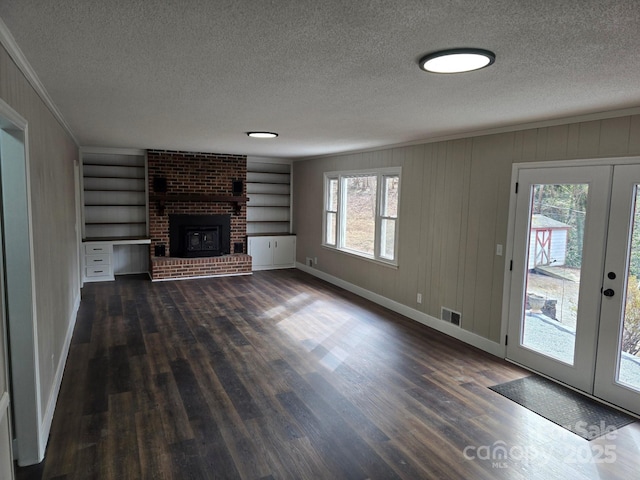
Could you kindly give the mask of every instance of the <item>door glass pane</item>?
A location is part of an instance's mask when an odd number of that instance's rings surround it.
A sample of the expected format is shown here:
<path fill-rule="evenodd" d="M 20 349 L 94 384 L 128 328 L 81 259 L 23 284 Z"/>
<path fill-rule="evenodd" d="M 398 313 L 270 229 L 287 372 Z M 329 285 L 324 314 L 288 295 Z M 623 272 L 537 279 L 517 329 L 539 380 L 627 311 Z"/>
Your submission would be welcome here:
<path fill-rule="evenodd" d="M 521 345 L 542 354 L 572 365 L 574 360 L 580 280 L 588 190 L 588 184 L 541 184 L 532 186 L 530 208 L 531 214 L 529 223 L 525 299 L 522 317 L 522 332 Z"/>
<path fill-rule="evenodd" d="M 639 199 L 639 190 L 636 184 L 634 195 L 634 200 L 629 253 L 629 260 L 623 321 L 618 352 L 618 381 L 640 392 L 640 268 L 640 228 L 637 228 L 640 214 L 637 208 Z"/>

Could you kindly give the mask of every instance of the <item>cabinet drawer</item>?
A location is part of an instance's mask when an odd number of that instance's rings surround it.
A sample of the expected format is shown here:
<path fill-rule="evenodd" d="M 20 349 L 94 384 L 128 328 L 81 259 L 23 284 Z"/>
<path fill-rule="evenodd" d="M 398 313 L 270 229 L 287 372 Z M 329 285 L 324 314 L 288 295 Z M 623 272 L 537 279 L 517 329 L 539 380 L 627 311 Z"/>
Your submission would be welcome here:
<path fill-rule="evenodd" d="M 85 258 L 86 266 L 91 266 L 110 265 L 110 254 L 102 254 L 100 255 L 87 255 Z"/>
<path fill-rule="evenodd" d="M 111 252 L 111 244 L 85 244 L 85 253 L 90 255 L 97 254 L 105 254 L 109 255 Z"/>
<path fill-rule="evenodd" d="M 86 277 L 111 277 L 111 272 L 109 264 L 104 266 L 86 266 Z"/>

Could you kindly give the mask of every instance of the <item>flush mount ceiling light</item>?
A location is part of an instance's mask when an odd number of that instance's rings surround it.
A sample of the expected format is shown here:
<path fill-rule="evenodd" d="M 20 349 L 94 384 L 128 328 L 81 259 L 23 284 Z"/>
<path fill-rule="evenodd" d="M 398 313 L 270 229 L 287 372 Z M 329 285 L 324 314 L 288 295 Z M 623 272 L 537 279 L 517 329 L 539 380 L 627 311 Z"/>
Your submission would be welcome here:
<path fill-rule="evenodd" d="M 269 139 L 278 137 L 278 133 L 269 132 L 257 131 L 253 131 L 251 132 L 246 132 L 246 133 L 249 137 L 256 138 L 265 139 Z"/>
<path fill-rule="evenodd" d="M 429 54 L 423 57 L 419 62 L 420 68 L 428 72 L 435 73 L 458 73 L 467 72 L 480 69 L 495 63 L 495 54 L 487 50 L 470 48 L 463 48 L 461 49 L 453 49 L 440 51 Z"/>

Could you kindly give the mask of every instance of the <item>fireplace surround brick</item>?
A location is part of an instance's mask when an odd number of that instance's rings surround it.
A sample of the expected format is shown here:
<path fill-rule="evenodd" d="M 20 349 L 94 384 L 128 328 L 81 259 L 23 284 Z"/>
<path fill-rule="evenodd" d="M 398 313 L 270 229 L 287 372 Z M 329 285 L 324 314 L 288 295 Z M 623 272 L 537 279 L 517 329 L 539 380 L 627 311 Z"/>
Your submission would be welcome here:
<path fill-rule="evenodd" d="M 233 254 L 220 257 L 188 258 L 154 257 L 155 245 L 164 245 L 169 253 L 169 214 L 231 215 L 231 245 L 238 243 L 244 244 L 246 250 L 246 204 L 241 204 L 238 213 L 234 204 L 227 202 L 193 201 L 175 201 L 167 200 L 162 215 L 156 202 L 149 201 L 149 228 L 151 240 L 150 251 L 152 276 L 152 280 L 164 280 L 174 278 L 243 274 L 251 273 L 251 257 L 245 254 Z M 161 193 L 169 198 L 173 195 L 210 195 L 231 196 L 233 180 L 243 180 L 243 196 L 246 196 L 246 156 L 221 154 L 163 150 L 148 150 L 148 176 L 150 197 L 154 195 L 154 178 L 166 178 L 166 192 Z"/>
<path fill-rule="evenodd" d="M 251 257 L 246 254 L 232 254 L 215 257 L 185 258 L 159 257 L 154 257 L 152 262 L 153 270 L 153 280 L 164 280 L 200 277 L 238 275 L 251 274 Z"/>

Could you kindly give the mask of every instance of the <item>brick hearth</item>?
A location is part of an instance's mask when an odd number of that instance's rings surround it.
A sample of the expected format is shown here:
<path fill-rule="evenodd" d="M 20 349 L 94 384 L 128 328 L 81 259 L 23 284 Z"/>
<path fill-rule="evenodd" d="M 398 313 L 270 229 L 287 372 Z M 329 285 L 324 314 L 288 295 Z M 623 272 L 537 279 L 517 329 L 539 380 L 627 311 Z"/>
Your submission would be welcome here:
<path fill-rule="evenodd" d="M 187 195 L 232 196 L 232 181 L 241 180 L 244 186 L 242 197 L 246 191 L 246 156 L 161 150 L 148 150 L 149 193 L 151 197 L 161 193 L 154 191 L 154 178 L 166 178 L 166 192 L 160 194 L 167 198 L 162 207 L 155 201 L 149 201 L 149 224 L 151 240 L 150 249 L 152 280 L 162 280 L 203 276 L 218 276 L 251 274 L 251 257 L 246 253 L 246 204 L 240 204 L 238 210 L 233 203 L 222 201 L 183 200 Z M 164 245 L 168 256 L 169 252 L 169 214 L 186 214 L 231 215 L 231 251 L 234 252 L 234 244 L 243 244 L 243 253 L 216 257 L 188 258 L 156 257 L 154 254 L 156 245 Z"/>
<path fill-rule="evenodd" d="M 201 277 L 239 275 L 251 274 L 251 257 L 246 254 L 232 254 L 215 257 L 193 258 L 152 257 L 151 261 L 152 269 L 152 278 L 154 281 L 171 279 Z"/>

